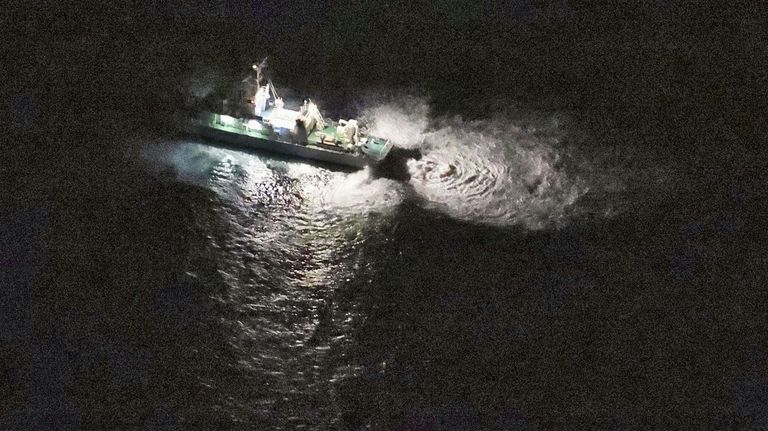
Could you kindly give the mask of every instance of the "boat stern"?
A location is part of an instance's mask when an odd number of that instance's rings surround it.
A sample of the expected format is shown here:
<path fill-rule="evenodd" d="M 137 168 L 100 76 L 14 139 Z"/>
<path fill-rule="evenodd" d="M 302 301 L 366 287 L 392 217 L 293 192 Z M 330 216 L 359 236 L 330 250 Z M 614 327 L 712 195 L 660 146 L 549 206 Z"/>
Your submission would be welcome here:
<path fill-rule="evenodd" d="M 393 142 L 390 140 L 376 137 L 368 136 L 366 140 L 360 148 L 365 155 L 377 162 L 381 161 L 386 158 L 387 155 L 393 147 Z"/>

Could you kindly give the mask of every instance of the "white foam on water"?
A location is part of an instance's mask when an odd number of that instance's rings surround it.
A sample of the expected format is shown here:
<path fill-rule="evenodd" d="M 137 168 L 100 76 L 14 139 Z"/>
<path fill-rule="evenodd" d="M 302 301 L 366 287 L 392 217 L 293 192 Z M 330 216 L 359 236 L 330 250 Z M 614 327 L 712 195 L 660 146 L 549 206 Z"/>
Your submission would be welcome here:
<path fill-rule="evenodd" d="M 403 195 L 403 185 L 395 181 L 383 178 L 374 178 L 368 168 L 351 173 L 334 171 L 299 160 L 280 160 L 264 155 L 216 147 L 194 142 L 172 142 L 170 143 L 148 145 L 143 152 L 143 156 L 157 170 L 170 169 L 175 175 L 177 180 L 210 189 L 227 201 L 241 201 L 246 206 L 256 203 L 267 204 L 285 203 L 285 207 L 276 206 L 272 208 L 289 218 L 289 210 L 295 211 L 295 215 L 304 219 L 324 214 L 333 218 L 343 218 L 375 212 L 385 212 L 394 208 L 401 202 Z"/>
<path fill-rule="evenodd" d="M 435 208 L 454 218 L 483 224 L 502 225 L 521 225 L 531 229 L 538 229 L 559 224 L 567 220 L 567 211 L 588 189 L 584 181 L 565 172 L 561 165 L 557 146 L 559 137 L 564 133 L 556 117 L 539 119 L 538 123 L 522 125 L 522 121 L 500 114 L 491 119 L 468 121 L 457 118 L 438 121 L 430 118 L 428 104 L 416 98 L 407 97 L 402 100 L 392 100 L 369 109 L 365 115 L 371 125 L 371 132 L 392 140 L 399 146 L 405 148 L 418 148 L 422 155 L 421 160 L 408 160 L 408 169 L 411 176 L 409 183 L 426 206 Z"/>

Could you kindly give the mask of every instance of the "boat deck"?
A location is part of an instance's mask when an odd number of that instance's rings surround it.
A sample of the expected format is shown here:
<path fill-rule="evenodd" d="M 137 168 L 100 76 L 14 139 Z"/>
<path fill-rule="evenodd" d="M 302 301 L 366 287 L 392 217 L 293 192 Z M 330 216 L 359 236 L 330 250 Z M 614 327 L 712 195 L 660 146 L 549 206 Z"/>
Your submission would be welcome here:
<path fill-rule="evenodd" d="M 263 120 L 253 119 L 242 119 L 214 113 L 206 112 L 201 113 L 197 120 L 199 126 L 258 139 L 273 141 L 309 148 L 313 150 L 345 155 L 349 157 L 370 157 L 377 161 L 383 159 L 392 147 L 392 143 L 384 139 L 368 136 L 361 147 L 356 147 L 349 143 L 333 124 L 327 126 L 323 129 L 312 132 L 302 139 L 295 126 L 295 111 L 284 110 L 285 116 L 270 110 L 265 113 L 263 118 L 271 123 L 272 127 L 265 126 Z M 323 141 L 323 137 L 333 137 L 336 143 L 327 143 Z"/>
<path fill-rule="evenodd" d="M 204 113 L 199 116 L 198 120 L 200 125 L 219 130 L 248 136 L 266 140 L 274 140 L 286 143 L 301 145 L 297 142 L 293 142 L 291 138 L 290 130 L 286 128 L 275 128 L 274 131 L 267 129 L 258 122 L 258 127 L 249 127 L 249 120 L 241 119 L 218 114 L 208 113 Z M 356 150 L 349 151 L 340 145 L 331 145 L 322 143 L 321 134 L 336 137 L 335 127 L 330 126 L 320 131 L 315 131 L 308 135 L 306 146 L 315 147 L 316 149 L 335 152 L 356 153 Z M 257 123 L 250 123 L 255 126 Z"/>

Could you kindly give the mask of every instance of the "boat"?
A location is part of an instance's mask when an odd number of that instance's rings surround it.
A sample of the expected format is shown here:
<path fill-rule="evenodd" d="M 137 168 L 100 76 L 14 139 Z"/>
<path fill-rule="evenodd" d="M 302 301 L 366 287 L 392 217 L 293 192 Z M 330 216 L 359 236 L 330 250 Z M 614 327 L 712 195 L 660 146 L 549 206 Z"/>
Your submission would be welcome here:
<path fill-rule="evenodd" d="M 240 92 L 241 98 L 235 108 L 226 112 L 200 111 L 190 120 L 191 132 L 207 138 L 229 144 L 279 153 L 355 168 L 362 168 L 380 163 L 385 159 L 393 146 L 393 141 L 368 134 L 366 128 L 355 119 L 334 121 L 326 120 L 312 99 L 304 99 L 298 110 L 286 108 L 270 79 L 263 85 L 263 76 L 264 61 L 259 65 L 252 65 L 257 76 L 245 78 Z"/>

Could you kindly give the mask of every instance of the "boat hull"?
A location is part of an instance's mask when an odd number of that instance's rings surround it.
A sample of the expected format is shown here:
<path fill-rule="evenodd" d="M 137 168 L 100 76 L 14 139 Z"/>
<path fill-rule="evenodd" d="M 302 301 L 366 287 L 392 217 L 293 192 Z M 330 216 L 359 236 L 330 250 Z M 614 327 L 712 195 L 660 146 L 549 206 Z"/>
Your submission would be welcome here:
<path fill-rule="evenodd" d="M 356 168 L 363 168 L 377 162 L 363 155 L 358 155 L 347 153 L 337 152 L 320 149 L 309 146 L 251 136 L 210 127 L 203 125 L 192 125 L 192 131 L 196 134 L 214 140 L 234 145 L 288 155 Z"/>
<path fill-rule="evenodd" d="M 302 132 L 296 121 L 277 121 L 273 118 L 267 119 L 243 119 L 204 111 L 182 121 L 183 127 L 187 132 L 228 144 L 272 152 L 355 168 L 363 168 L 367 166 L 376 165 L 386 158 L 393 145 L 391 141 L 371 136 L 363 137 L 360 146 L 356 147 L 351 144 L 348 139 L 340 134 L 339 128 L 332 125 L 310 133 Z"/>

